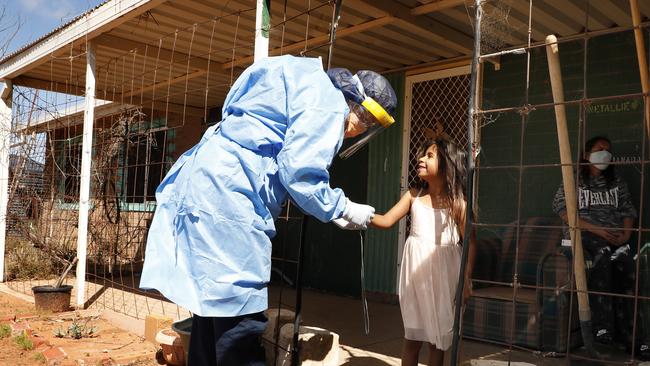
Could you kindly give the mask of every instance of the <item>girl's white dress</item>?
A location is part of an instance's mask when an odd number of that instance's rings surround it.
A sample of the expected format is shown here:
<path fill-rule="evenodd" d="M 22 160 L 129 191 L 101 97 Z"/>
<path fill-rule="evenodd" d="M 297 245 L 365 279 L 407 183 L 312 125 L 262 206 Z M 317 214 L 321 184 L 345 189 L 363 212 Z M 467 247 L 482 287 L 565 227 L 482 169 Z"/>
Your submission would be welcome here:
<path fill-rule="evenodd" d="M 447 350 L 452 343 L 455 292 L 459 277 L 461 254 L 460 237 L 455 223 L 450 214 L 450 210 L 433 208 L 423 203 L 416 196 L 411 205 L 411 225 L 410 234 L 405 243 L 399 281 L 399 298 L 406 339 L 427 342 L 435 345 L 438 349 Z"/>

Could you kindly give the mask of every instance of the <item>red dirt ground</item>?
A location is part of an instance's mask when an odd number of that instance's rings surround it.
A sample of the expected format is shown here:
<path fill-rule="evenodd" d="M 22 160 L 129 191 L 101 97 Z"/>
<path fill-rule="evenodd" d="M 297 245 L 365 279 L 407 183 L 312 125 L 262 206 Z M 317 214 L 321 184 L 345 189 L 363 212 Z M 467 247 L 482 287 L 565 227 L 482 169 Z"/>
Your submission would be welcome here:
<path fill-rule="evenodd" d="M 98 312 L 85 311 L 50 314 L 37 312 L 32 304 L 8 294 L 0 292 L 0 326 L 7 325 L 11 326 L 13 331 L 11 336 L 0 339 L 0 366 L 41 366 L 47 364 L 64 366 L 69 365 L 100 366 L 153 366 L 158 364 L 155 360 L 156 346 L 135 335 L 114 326 L 99 316 Z M 64 333 L 75 322 L 97 329 L 90 337 L 75 339 L 68 337 L 61 338 L 54 336 L 59 329 Z M 24 350 L 15 342 L 15 336 L 22 333 L 25 327 L 34 345 L 33 350 Z"/>

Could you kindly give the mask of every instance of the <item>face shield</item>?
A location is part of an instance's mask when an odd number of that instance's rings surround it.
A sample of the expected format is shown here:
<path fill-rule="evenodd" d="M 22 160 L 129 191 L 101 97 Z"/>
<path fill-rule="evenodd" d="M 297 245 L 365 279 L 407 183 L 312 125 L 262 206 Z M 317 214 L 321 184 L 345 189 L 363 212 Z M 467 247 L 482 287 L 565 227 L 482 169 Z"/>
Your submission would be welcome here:
<path fill-rule="evenodd" d="M 394 118 L 387 113 L 378 103 L 368 96 L 361 105 L 353 102 L 349 102 L 350 114 L 354 114 L 354 120 L 349 120 L 348 123 L 357 123 L 355 127 L 363 131 L 356 136 L 345 139 L 343 145 L 342 150 L 339 154 L 339 158 L 346 159 L 355 154 L 360 149 L 366 145 L 370 140 L 395 122 Z M 375 111 L 374 115 L 371 111 Z"/>
<path fill-rule="evenodd" d="M 353 75 L 346 69 L 338 69 L 327 71 L 330 78 L 336 87 L 342 91 L 350 107 L 350 113 L 355 115 L 348 117 L 347 123 L 358 123 L 353 128 L 362 127 L 361 133 L 345 140 L 339 156 L 344 159 L 350 157 L 386 128 L 392 125 L 395 121 L 391 114 L 396 109 L 397 99 L 395 93 L 386 78 L 375 72 L 367 70 L 362 70 Z"/>

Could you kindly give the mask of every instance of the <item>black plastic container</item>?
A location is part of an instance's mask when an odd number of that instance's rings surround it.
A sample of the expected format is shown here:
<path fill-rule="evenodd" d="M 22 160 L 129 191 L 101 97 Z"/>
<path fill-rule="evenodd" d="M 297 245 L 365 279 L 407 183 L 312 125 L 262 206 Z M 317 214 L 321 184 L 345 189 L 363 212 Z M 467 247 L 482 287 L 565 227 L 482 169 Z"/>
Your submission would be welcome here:
<path fill-rule="evenodd" d="M 71 309 L 70 305 L 71 291 L 74 286 L 68 285 L 64 285 L 59 287 L 55 287 L 50 285 L 44 286 L 36 286 L 32 288 L 34 295 L 36 309 L 40 310 L 56 312 L 63 312 Z"/>

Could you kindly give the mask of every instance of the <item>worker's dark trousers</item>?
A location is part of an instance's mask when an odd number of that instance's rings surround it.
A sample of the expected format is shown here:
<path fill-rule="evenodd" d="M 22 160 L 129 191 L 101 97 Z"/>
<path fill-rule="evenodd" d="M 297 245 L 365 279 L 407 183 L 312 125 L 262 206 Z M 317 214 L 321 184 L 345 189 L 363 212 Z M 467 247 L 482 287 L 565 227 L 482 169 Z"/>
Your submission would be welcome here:
<path fill-rule="evenodd" d="M 209 317 L 193 316 L 189 354 L 188 366 L 265 366 L 265 353 L 261 342 L 261 338 L 267 322 L 266 316 L 262 312 L 236 317 Z"/>

